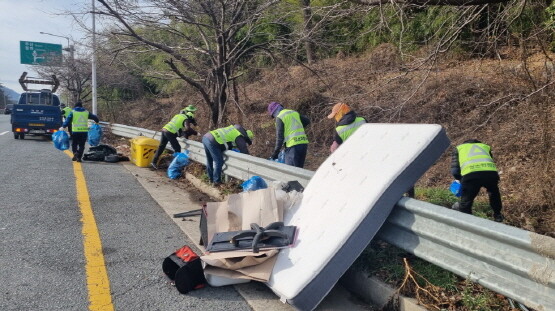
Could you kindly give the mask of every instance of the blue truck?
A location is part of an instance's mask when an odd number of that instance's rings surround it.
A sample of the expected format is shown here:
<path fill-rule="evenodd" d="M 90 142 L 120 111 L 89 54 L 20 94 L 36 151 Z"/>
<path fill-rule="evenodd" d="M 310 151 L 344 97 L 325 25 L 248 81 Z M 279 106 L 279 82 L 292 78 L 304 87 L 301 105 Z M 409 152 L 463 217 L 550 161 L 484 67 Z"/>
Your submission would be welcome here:
<path fill-rule="evenodd" d="M 19 82 L 25 92 L 21 94 L 18 103 L 13 106 L 11 118 L 12 131 L 15 139 L 23 139 L 27 135 L 36 135 L 45 136 L 48 138 L 62 126 L 62 116 L 60 108 L 60 101 L 58 96 L 54 94 L 60 84 L 54 75 L 49 79 L 28 77 L 25 71 L 20 78 Z M 29 89 L 28 84 L 52 85 L 52 89 Z"/>

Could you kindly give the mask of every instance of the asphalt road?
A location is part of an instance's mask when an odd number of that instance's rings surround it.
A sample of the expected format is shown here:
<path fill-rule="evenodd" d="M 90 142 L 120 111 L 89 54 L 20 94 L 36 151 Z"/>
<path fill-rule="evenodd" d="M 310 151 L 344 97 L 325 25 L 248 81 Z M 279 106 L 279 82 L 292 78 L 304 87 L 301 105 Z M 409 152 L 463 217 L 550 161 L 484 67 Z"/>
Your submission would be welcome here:
<path fill-rule="evenodd" d="M 15 140 L 10 130 L 9 116 L 0 115 L 0 310 L 87 310 L 95 290 L 88 281 L 86 270 L 90 254 L 86 253 L 87 245 L 83 230 L 86 218 L 78 201 L 73 163 L 68 155 L 54 148 L 53 144 L 44 138 L 27 136 L 24 140 Z M 86 182 L 95 224 L 99 234 L 102 251 L 92 255 L 103 256 L 110 287 L 109 295 L 114 310 L 251 310 L 233 287 L 207 288 L 184 295 L 179 294 L 162 272 L 161 266 L 163 259 L 184 244 L 194 245 L 128 171 L 118 164 L 83 162 L 81 166 Z"/>

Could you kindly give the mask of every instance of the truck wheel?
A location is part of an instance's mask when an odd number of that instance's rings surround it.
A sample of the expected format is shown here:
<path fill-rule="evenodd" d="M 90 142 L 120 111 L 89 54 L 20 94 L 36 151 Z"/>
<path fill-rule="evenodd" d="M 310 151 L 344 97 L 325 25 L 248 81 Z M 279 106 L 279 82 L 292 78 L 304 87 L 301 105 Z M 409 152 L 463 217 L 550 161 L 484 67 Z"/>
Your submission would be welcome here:
<path fill-rule="evenodd" d="M 14 133 L 14 139 L 18 139 L 19 137 L 19 133 L 14 132 L 13 135 Z"/>
<path fill-rule="evenodd" d="M 20 133 L 19 136 L 20 139 L 23 140 L 25 136 L 25 133 Z"/>

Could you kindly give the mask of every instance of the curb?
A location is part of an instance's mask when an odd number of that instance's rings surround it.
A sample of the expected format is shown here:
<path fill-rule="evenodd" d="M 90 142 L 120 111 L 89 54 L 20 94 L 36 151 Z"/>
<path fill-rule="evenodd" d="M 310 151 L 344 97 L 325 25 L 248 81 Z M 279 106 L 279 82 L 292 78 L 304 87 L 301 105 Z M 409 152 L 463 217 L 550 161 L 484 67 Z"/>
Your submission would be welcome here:
<path fill-rule="evenodd" d="M 318 307 L 317 310 L 347 310 L 351 311 L 364 310 L 365 308 L 350 304 L 349 294 L 357 297 L 363 301 L 377 307 L 378 310 L 384 306 L 395 293 L 394 289 L 373 277 L 369 276 L 365 273 L 350 268 L 338 282 L 344 290 L 332 291 L 328 296 L 335 296 L 330 300 L 326 298 L 329 304 L 326 308 Z M 153 172 L 143 170 L 130 163 L 123 165 L 138 181 L 168 215 L 198 208 L 198 202 L 191 202 L 188 194 L 174 189 L 165 189 L 156 185 L 157 181 L 171 186 L 171 181 Z M 292 306 L 280 302 L 278 297 L 269 291 L 260 290 L 267 289 L 265 285 L 252 282 L 250 283 L 234 285 L 236 289 L 254 311 L 295 311 Z M 171 218 L 193 242 L 197 248 L 202 249 L 198 242 L 200 238 L 199 225 L 198 221 L 192 219 L 185 221 L 175 218 Z M 216 189 L 207 185 L 196 177 L 189 174 L 185 174 L 186 179 L 199 191 L 215 199 L 224 200 L 224 196 Z M 400 311 L 426 311 L 427 309 L 417 305 L 414 299 L 398 296 Z M 190 205 L 185 202 L 190 202 Z"/>
<path fill-rule="evenodd" d="M 364 301 L 373 305 L 380 309 L 384 308 L 392 298 L 398 299 L 399 311 L 427 311 L 427 309 L 418 304 L 416 299 L 405 297 L 397 294 L 396 290 L 387 284 L 376 278 L 367 274 L 363 271 L 357 270 L 351 267 L 341 278 L 338 282 L 347 290 Z M 221 200 L 225 199 L 218 190 L 212 187 L 208 186 L 196 177 L 186 173 L 186 179 L 192 183 L 198 190 L 208 195 Z"/>
<path fill-rule="evenodd" d="M 398 299 L 399 311 L 426 311 L 427 309 L 418 304 L 417 300 L 399 295 L 395 289 L 375 277 L 369 275 L 363 271 L 357 270 L 351 267 L 343 276 L 339 281 L 346 289 L 366 302 L 370 303 L 380 309 L 384 308 L 389 303 L 391 299 Z"/>

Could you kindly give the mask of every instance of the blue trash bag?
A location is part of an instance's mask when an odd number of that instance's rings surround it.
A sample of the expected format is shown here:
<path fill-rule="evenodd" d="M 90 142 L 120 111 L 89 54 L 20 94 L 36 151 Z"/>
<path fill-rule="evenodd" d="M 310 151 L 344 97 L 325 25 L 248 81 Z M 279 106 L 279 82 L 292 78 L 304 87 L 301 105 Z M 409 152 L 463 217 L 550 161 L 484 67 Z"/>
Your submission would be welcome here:
<path fill-rule="evenodd" d="M 102 130 L 101 126 L 95 123 L 89 128 L 88 135 L 88 142 L 90 146 L 99 146 L 102 135 Z"/>
<path fill-rule="evenodd" d="M 266 183 L 261 177 L 257 176 L 253 176 L 242 184 L 243 192 L 253 191 L 261 189 L 265 189 L 268 187 Z"/>
<path fill-rule="evenodd" d="M 459 181 L 456 180 L 452 182 L 450 186 L 450 190 L 456 197 L 460 197 L 461 195 L 461 185 Z"/>
<path fill-rule="evenodd" d="M 189 165 L 190 162 L 189 157 L 189 151 L 182 152 L 184 153 L 177 152 L 173 154 L 174 157 L 168 168 L 167 172 L 167 176 L 171 179 L 176 179 L 182 176 L 182 171 L 185 166 Z"/>
<path fill-rule="evenodd" d="M 281 163 L 285 163 L 285 151 L 283 150 L 281 150 L 279 154 L 277 159 L 273 160 L 276 162 Z"/>
<path fill-rule="evenodd" d="M 69 143 L 69 136 L 67 132 L 63 131 L 58 131 L 52 134 L 52 140 L 54 144 L 55 148 L 56 148 L 62 151 L 69 149 L 70 144 Z"/>

